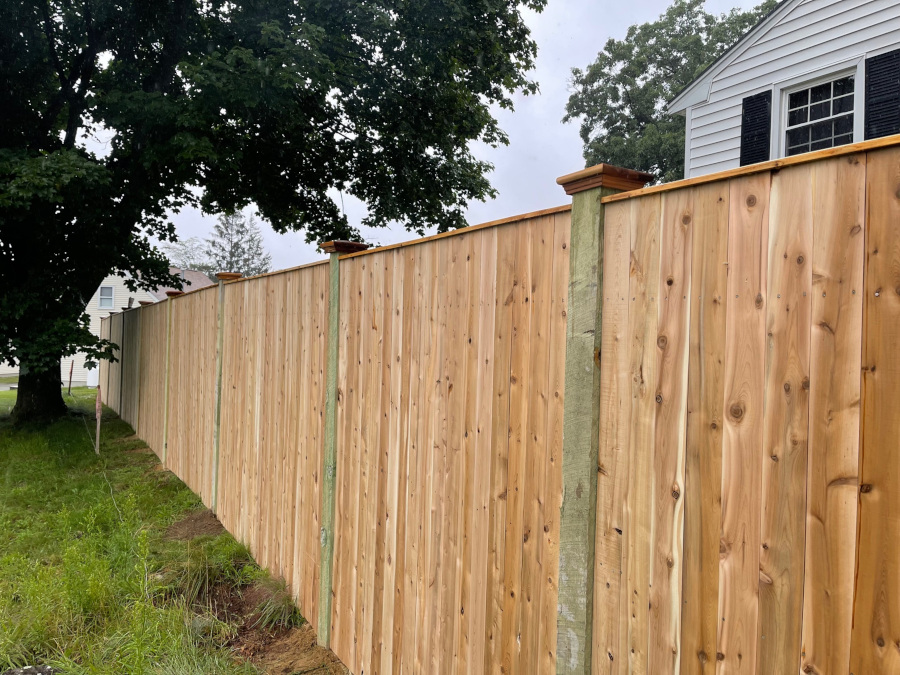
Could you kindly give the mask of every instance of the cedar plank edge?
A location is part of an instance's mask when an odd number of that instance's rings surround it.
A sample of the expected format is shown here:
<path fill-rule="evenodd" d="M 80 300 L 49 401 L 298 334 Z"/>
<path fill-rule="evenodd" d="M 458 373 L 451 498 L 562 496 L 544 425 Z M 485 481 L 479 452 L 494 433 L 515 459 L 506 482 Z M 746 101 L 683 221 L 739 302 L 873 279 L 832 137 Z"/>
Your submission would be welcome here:
<path fill-rule="evenodd" d="M 608 203 L 699 185 L 762 172 L 771 171 L 833 157 L 838 157 L 900 145 L 900 134 L 881 138 L 778 159 L 696 177 L 624 192 L 602 198 L 601 203 Z"/>

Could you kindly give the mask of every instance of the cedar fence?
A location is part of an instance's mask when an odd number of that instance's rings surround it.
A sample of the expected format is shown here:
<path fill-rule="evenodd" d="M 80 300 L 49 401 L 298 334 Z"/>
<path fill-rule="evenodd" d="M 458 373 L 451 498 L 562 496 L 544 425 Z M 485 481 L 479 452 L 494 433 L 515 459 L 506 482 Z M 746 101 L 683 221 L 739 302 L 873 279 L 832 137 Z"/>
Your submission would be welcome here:
<path fill-rule="evenodd" d="M 560 179 L 573 205 L 367 252 L 330 242 L 331 260 L 250 279 L 232 280 L 104 319 L 100 333 L 120 346 L 119 362 L 100 365 L 104 398 L 275 575 L 285 578 L 301 610 L 352 673 L 854 673 L 900 673 L 900 344 L 900 137 L 891 137 L 642 190 L 646 175 L 602 165 Z"/>

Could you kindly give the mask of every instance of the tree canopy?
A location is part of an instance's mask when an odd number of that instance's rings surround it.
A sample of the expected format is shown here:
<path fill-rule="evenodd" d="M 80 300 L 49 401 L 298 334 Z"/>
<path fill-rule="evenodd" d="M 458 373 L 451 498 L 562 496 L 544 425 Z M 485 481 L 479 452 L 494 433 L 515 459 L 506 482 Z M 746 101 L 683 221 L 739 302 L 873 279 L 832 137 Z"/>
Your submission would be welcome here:
<path fill-rule="evenodd" d="M 609 39 L 595 61 L 585 69 L 572 68 L 572 93 L 567 104 L 564 121 L 580 120 L 580 134 L 584 144 L 584 157 L 588 166 L 604 162 L 651 173 L 661 182 L 682 179 L 684 170 L 685 121 L 683 117 L 666 113 L 666 105 L 711 64 L 777 5 L 777 0 L 766 0 L 749 11 L 734 9 L 725 14 L 715 15 L 704 10 L 704 0 L 677 0 L 655 21 L 631 26 L 623 40 Z"/>
<path fill-rule="evenodd" d="M 89 333 L 84 307 L 103 277 L 113 272 L 129 276 L 132 284 L 153 287 L 174 283 L 164 256 L 151 242 L 175 237 L 166 213 L 189 204 L 210 212 L 236 212 L 252 204 L 277 231 L 304 230 L 309 241 L 358 236 L 328 193 L 337 189 L 360 198 L 368 206 L 367 226 L 381 226 L 397 220 L 416 232 L 432 227 L 442 231 L 463 225 L 465 203 L 494 194 L 485 174 L 490 166 L 471 155 L 469 142 L 504 143 L 507 139 L 490 112 L 492 105 L 510 108 L 514 92 L 536 90 L 527 77 L 537 50 L 520 13 L 521 6 L 541 10 L 546 0 L 154 0 L 9 0 L 0 4 L 0 233 L 0 359 L 20 361 L 24 373 L 53 373 L 60 357 L 78 350 L 106 354 L 108 346 Z M 23 374 L 17 407 L 23 419 L 32 384 Z"/>

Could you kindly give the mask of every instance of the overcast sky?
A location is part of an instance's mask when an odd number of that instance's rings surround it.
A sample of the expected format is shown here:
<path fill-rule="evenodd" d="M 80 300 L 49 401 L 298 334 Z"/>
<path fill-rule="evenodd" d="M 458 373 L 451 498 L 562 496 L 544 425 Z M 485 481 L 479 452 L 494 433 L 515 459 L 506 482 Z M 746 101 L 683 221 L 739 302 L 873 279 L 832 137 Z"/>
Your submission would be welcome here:
<path fill-rule="evenodd" d="M 509 134 L 510 144 L 496 149 L 483 146 L 473 148 L 477 156 L 492 163 L 496 169 L 488 176 L 499 194 L 493 201 L 470 203 L 467 214 L 469 225 L 565 204 L 570 201 L 555 181 L 557 177 L 584 168 L 577 123 L 561 123 L 569 93 L 570 68 L 588 66 L 609 37 L 622 38 L 630 25 L 650 21 L 664 12 L 670 0 L 642 0 L 624 3 L 611 0 L 548 0 L 547 8 L 540 14 L 526 12 L 526 18 L 538 47 L 537 67 L 530 77 L 539 83 L 541 93 L 531 96 L 516 96 L 514 112 L 502 111 L 497 112 L 502 128 Z M 301 233 L 278 235 L 263 223 L 263 234 L 275 269 L 286 268 L 322 258 L 314 246 L 306 244 Z M 191 208 L 171 217 L 181 238 L 208 236 L 215 219 Z M 411 239 L 417 236 L 399 227 L 363 231 L 366 242 L 383 245 Z M 746 8 L 756 3 L 745 0 L 706 0 L 707 11 L 719 13 L 737 6 Z M 352 224 L 358 225 L 365 211 L 361 204 L 345 196 L 344 207 Z"/>

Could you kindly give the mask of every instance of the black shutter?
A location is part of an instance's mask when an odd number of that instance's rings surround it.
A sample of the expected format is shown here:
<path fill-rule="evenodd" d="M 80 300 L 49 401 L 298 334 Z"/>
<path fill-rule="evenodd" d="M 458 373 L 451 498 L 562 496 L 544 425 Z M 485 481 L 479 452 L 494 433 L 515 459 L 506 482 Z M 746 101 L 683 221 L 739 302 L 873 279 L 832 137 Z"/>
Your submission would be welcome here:
<path fill-rule="evenodd" d="M 769 160 L 770 151 L 771 107 L 772 95 L 770 90 L 743 99 L 743 110 L 742 115 L 740 165 L 744 166 Z"/>
<path fill-rule="evenodd" d="M 865 110 L 865 140 L 872 139 L 894 134 L 900 133 L 900 49 L 866 59 Z"/>

